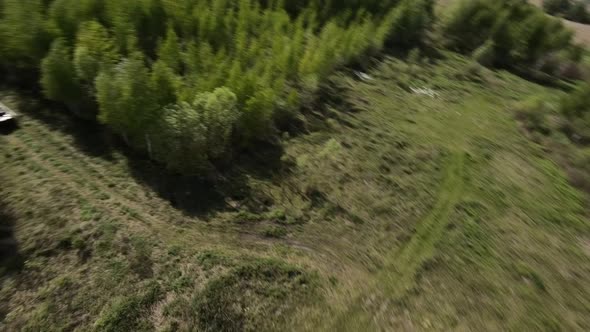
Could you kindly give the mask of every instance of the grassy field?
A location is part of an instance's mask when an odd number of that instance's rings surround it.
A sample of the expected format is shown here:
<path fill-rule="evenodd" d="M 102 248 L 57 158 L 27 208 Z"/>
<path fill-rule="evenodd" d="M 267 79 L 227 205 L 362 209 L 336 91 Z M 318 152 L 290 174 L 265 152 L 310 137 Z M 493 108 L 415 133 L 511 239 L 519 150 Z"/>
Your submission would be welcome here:
<path fill-rule="evenodd" d="M 541 87 L 504 72 L 492 72 L 450 53 L 441 59 L 410 63 L 392 58 L 385 59 L 368 72 L 370 79 L 361 81 L 351 72 L 334 76 L 321 104 L 306 116 L 306 133 L 287 137 L 284 151 L 249 152 L 221 175 L 205 179 L 183 178 L 166 173 L 143 157 L 129 153 L 116 142 L 105 146 L 103 129 L 74 122 L 57 108 L 21 92 L 4 90 L 1 100 L 23 113 L 19 128 L 0 137 L 0 212 L 5 248 L 0 295 L 0 330 L 80 330 L 117 331 L 140 330 L 288 330 L 590 330 L 590 240 L 586 195 L 570 186 L 564 173 L 543 147 L 527 137 L 512 110 L 514 104 L 536 94 L 560 96 L 559 91 Z"/>

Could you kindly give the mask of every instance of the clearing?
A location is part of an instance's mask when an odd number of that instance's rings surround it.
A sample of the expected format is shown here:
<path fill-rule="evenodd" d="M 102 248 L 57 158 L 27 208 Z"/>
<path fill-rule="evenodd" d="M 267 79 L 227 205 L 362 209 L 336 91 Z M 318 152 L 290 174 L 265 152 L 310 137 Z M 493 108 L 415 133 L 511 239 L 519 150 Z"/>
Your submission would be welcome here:
<path fill-rule="evenodd" d="M 562 93 L 525 81 L 509 73 L 490 71 L 452 54 L 434 62 L 407 63 L 391 57 L 375 65 L 364 82 L 351 73 L 335 75 L 326 101 L 307 117 L 307 133 L 285 138 L 285 150 L 248 154 L 221 178 L 209 179 L 184 178 L 163 172 L 158 166 L 119 147 L 119 143 L 105 144 L 103 128 L 73 122 L 58 109 L 21 92 L 3 90 L 1 101 L 23 114 L 19 129 L 0 137 L 0 208 L 3 242 L 10 244 L 0 288 L 0 330 L 188 330 L 196 325 L 202 330 L 469 330 L 590 330 L 590 269 L 587 196 L 570 186 L 563 172 L 539 146 L 525 137 L 511 109 L 513 104 L 533 95 Z"/>

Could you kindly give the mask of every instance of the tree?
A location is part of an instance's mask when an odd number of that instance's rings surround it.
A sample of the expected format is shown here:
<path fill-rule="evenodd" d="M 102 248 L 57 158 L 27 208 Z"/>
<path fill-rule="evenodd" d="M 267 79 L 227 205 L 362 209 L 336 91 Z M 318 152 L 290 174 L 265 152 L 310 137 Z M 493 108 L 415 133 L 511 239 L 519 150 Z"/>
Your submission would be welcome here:
<path fill-rule="evenodd" d="M 41 66 L 41 83 L 45 96 L 50 99 L 59 101 L 63 101 L 71 104 L 76 102 L 81 98 L 82 94 L 74 66 L 71 59 L 71 51 L 64 39 L 56 39 L 52 45 L 49 54 L 43 60 Z"/>
<path fill-rule="evenodd" d="M 544 0 L 543 3 L 543 7 L 546 12 L 553 15 L 566 13 L 570 8 L 572 4 L 570 0 Z"/>
<path fill-rule="evenodd" d="M 156 150 L 156 158 L 165 163 L 170 169 L 182 172 L 193 172 L 203 169 L 209 162 L 226 154 L 230 146 L 232 133 L 239 116 L 237 108 L 237 96 L 230 90 L 223 87 L 210 92 L 198 94 L 191 103 L 181 102 L 166 109 L 155 136 Z"/>
<path fill-rule="evenodd" d="M 134 54 L 129 58 L 124 60 L 114 67 L 101 71 L 96 80 L 96 94 L 100 110 L 99 115 L 100 121 L 110 126 L 125 137 L 128 143 L 143 142 L 143 136 L 157 119 L 158 106 L 155 100 L 155 93 L 150 82 L 150 73 L 144 62 L 143 57 L 139 54 Z"/>
<path fill-rule="evenodd" d="M 90 21 L 82 24 L 77 36 L 76 46 L 74 56 L 74 62 L 77 75 L 83 80 L 92 84 L 101 69 L 105 69 L 114 65 L 119 59 L 119 55 L 114 44 L 107 31 L 101 24 L 95 21 Z"/>

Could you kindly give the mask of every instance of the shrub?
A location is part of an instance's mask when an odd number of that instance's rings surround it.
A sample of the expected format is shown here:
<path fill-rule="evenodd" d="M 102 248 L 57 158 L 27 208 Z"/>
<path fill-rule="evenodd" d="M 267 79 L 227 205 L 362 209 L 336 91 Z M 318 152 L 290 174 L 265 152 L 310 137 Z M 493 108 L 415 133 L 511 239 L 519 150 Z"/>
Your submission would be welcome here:
<path fill-rule="evenodd" d="M 546 118 L 550 110 L 545 100 L 539 97 L 535 97 L 520 103 L 515 106 L 516 117 L 521 121 L 526 129 L 531 132 L 541 134 L 545 136 L 551 134 L 551 129 L 547 122 Z"/>
<path fill-rule="evenodd" d="M 160 145 L 170 148 L 173 141 L 179 141 L 178 131 L 182 131 L 195 150 L 207 152 L 201 157 L 191 154 L 178 154 L 183 158 L 196 158 L 195 163 L 223 157 L 216 152 L 219 146 L 225 152 L 230 144 L 252 144 L 257 141 L 275 139 L 277 122 L 284 127 L 300 108 L 316 98 L 316 94 L 335 70 L 344 65 L 358 63 L 383 49 L 384 45 L 399 48 L 412 48 L 422 43 L 433 21 L 433 0 L 357 0 L 335 1 L 311 0 L 288 1 L 246 0 L 184 0 L 172 1 L 150 0 L 105 1 L 97 0 L 33 0 L 27 1 L 5 0 L 0 6 L 0 62 L 7 67 L 42 68 L 41 82 L 48 98 L 66 103 L 73 109 L 99 109 L 98 119 L 124 138 L 134 148 L 152 150 Z M 240 112 L 229 135 L 220 135 L 222 142 L 198 137 L 218 131 L 202 128 L 203 105 L 196 103 L 193 96 L 213 91 L 220 87 L 228 87 L 235 97 L 235 106 Z M 179 128 L 170 113 L 196 126 L 194 134 L 188 134 L 190 128 Z M 169 135 L 168 139 L 159 139 L 159 130 Z M 202 140 L 213 147 L 203 149 L 200 144 Z M 154 155 L 168 155 L 169 149 L 164 149 Z M 169 157 L 159 157 L 169 163 Z M 97 104 L 86 107 L 89 101 Z M 178 165 L 188 165 L 185 160 Z"/>
<path fill-rule="evenodd" d="M 572 4 L 568 11 L 566 13 L 566 18 L 573 21 L 583 23 L 585 24 L 590 23 L 590 14 L 587 8 L 588 4 L 583 1 L 577 1 Z"/>
<path fill-rule="evenodd" d="M 565 13 L 570 9 L 571 5 L 571 0 L 544 0 L 543 3 L 543 7 L 546 12 L 553 15 L 563 13 Z"/>
<path fill-rule="evenodd" d="M 590 14 L 587 9 L 588 3 L 584 0 L 544 0 L 543 5 L 544 10 L 548 13 L 552 15 L 558 15 L 573 21 L 583 23 L 590 23 Z"/>
<path fill-rule="evenodd" d="M 494 54 L 494 64 L 509 67 L 529 66 L 548 54 L 571 46 L 572 32 L 565 28 L 559 20 L 548 17 L 541 11 L 524 2 L 508 0 L 493 1 L 489 0 L 463 0 L 458 2 L 457 7 L 451 8 L 443 23 L 442 34 L 448 46 L 462 52 L 472 52 L 479 48 L 478 55 Z"/>
<path fill-rule="evenodd" d="M 573 92 L 562 98 L 560 105 L 561 112 L 566 117 L 567 121 L 563 129 L 568 136 L 578 142 L 582 143 L 586 143 L 590 142 L 590 83 L 584 83 L 579 85 Z"/>
<path fill-rule="evenodd" d="M 474 51 L 472 56 L 475 61 L 484 66 L 493 66 L 495 59 L 495 46 L 493 40 L 488 40 L 481 46 Z"/>

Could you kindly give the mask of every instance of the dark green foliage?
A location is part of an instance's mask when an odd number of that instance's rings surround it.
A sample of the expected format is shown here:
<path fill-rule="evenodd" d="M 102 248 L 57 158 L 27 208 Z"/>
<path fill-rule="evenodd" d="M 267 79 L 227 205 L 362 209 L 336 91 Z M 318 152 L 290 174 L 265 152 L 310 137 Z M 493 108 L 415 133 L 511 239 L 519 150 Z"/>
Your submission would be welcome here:
<path fill-rule="evenodd" d="M 451 10 L 443 23 L 443 36 L 449 46 L 463 52 L 471 52 L 483 46 L 477 53 L 481 57 L 485 54 L 487 59 L 492 58 L 494 65 L 505 66 L 509 67 L 534 64 L 545 56 L 560 50 L 571 47 L 572 32 L 565 28 L 559 20 L 546 16 L 542 11 L 523 1 L 510 0 L 493 1 L 489 0 L 459 1 L 456 7 Z"/>
<path fill-rule="evenodd" d="M 48 50 L 51 43 L 44 19 L 44 3 L 40 0 L 29 0 L 25 1 L 17 0 L 5 0 L 1 3 L 0 32 L 0 63 L 5 66 L 9 67 L 13 66 L 27 68 L 35 68 Z"/>
<path fill-rule="evenodd" d="M 126 59 L 114 67 L 100 73 L 96 80 L 97 99 L 100 106 L 100 120 L 109 125 L 115 130 L 123 135 L 126 139 L 132 141 L 140 137 L 145 133 L 147 128 L 156 121 L 158 106 L 155 102 L 156 92 L 150 83 L 150 75 L 149 70 L 145 65 L 141 56 L 137 54 L 130 58 Z"/>
<path fill-rule="evenodd" d="M 544 0 L 543 3 L 543 7 L 546 12 L 553 15 L 567 12 L 571 6 L 571 0 Z"/>
<path fill-rule="evenodd" d="M 575 2 L 569 10 L 566 15 L 567 19 L 578 22 L 586 24 L 590 23 L 590 14 L 588 10 L 588 4 L 584 2 L 580 1 L 576 2 Z"/>
<path fill-rule="evenodd" d="M 590 23 L 590 14 L 587 9 L 588 3 L 584 0 L 543 0 L 543 7 L 546 12 L 552 15 L 557 15 L 562 16 L 567 19 L 577 22 L 584 23 Z"/>
<path fill-rule="evenodd" d="M 120 58 L 113 42 L 110 38 L 106 29 L 99 23 L 95 21 L 90 21 L 82 24 L 79 29 L 76 42 L 76 46 L 74 54 L 74 62 L 77 76 L 81 79 L 92 84 L 101 70 L 107 70 L 115 64 Z"/>
<path fill-rule="evenodd" d="M 495 46 L 493 40 L 488 40 L 482 45 L 473 52 L 473 57 L 475 61 L 484 66 L 492 66 L 495 62 Z"/>
<path fill-rule="evenodd" d="M 564 129 L 569 135 L 577 141 L 580 141 L 586 143 L 590 143 L 590 83 L 582 83 L 573 92 L 566 96 L 561 100 L 560 109 L 567 119 Z"/>

